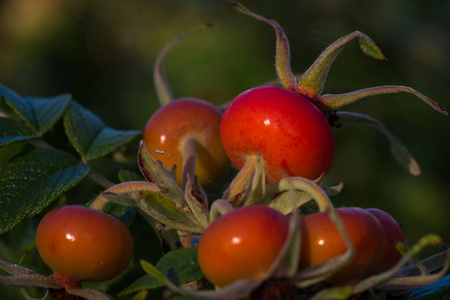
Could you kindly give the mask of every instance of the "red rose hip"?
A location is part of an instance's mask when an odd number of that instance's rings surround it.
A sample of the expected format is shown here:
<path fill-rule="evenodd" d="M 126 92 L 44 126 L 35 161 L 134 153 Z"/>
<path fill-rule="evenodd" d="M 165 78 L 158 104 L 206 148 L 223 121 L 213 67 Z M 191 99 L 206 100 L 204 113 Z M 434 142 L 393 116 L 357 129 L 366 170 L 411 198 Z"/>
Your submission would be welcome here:
<path fill-rule="evenodd" d="M 280 251 L 288 234 L 289 220 L 281 213 L 273 209 L 263 206 L 255 205 L 238 208 L 220 217 L 211 224 L 201 236 L 198 246 L 198 259 L 199 265 L 206 278 L 215 285 L 222 287 L 240 279 L 261 279 L 265 277 Z"/>
<path fill-rule="evenodd" d="M 276 181 L 285 176 L 298 176 L 310 179 L 316 179 L 323 173 L 328 171 L 331 166 L 334 155 L 334 140 L 332 131 L 325 116 L 308 98 L 289 90 L 280 87 L 270 86 L 265 86 L 247 90 L 236 97 L 227 108 L 223 115 L 220 130 L 223 146 L 233 164 L 240 170 L 245 164 L 247 157 L 261 152 L 267 173 L 268 181 Z"/>
<path fill-rule="evenodd" d="M 36 234 L 37 249 L 42 259 L 52 270 L 57 279 L 75 283 L 83 281 L 103 281 L 111 279 L 119 275 L 128 265 L 132 256 L 133 244 L 132 237 L 127 227 L 117 219 L 109 215 L 83 206 L 73 205 L 59 207 L 47 213 L 39 223 Z"/>

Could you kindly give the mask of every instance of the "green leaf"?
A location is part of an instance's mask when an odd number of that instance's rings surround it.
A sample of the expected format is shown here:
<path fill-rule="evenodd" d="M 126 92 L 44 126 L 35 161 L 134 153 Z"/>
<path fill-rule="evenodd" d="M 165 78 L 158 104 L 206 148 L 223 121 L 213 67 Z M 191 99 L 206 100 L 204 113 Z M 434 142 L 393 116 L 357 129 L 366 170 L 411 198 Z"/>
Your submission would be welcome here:
<path fill-rule="evenodd" d="M 144 179 L 141 175 L 131 171 L 125 170 L 119 170 L 118 174 L 118 178 L 120 182 L 137 181 L 143 181 Z"/>
<path fill-rule="evenodd" d="M 197 256 L 197 248 L 183 248 L 170 252 L 161 258 L 155 266 L 164 273 L 169 280 L 176 284 L 183 283 L 202 278 L 203 275 L 198 265 Z"/>
<path fill-rule="evenodd" d="M 7 146 L 14 143 L 23 142 L 33 139 L 39 138 L 39 135 L 37 135 L 30 129 L 24 125 L 20 122 L 13 119 L 0 117 L 0 148 Z"/>
<path fill-rule="evenodd" d="M 169 280 L 173 283 L 177 284 L 184 283 L 199 279 L 203 277 L 202 273 L 198 265 L 197 256 L 197 250 L 194 248 L 184 248 L 172 251 L 163 256 L 155 266 L 145 262 L 143 266 L 148 274 L 138 279 L 119 294 L 121 296 L 145 289 L 152 289 L 164 286 L 167 280 Z"/>
<path fill-rule="evenodd" d="M 131 141 L 134 138 L 141 134 L 139 131 L 126 131 L 116 130 L 106 126 L 101 119 L 90 111 L 84 108 L 79 104 L 73 101 L 72 101 L 64 117 L 64 124 L 66 131 L 66 133 L 77 152 L 87 160 L 90 160 L 98 158 L 108 154 L 116 149 L 120 146 Z"/>
<path fill-rule="evenodd" d="M 407 294 L 406 300 L 431 300 L 446 299 L 450 299 L 450 275 L 448 275 L 431 284 L 421 287 L 413 289 Z"/>
<path fill-rule="evenodd" d="M 5 164 L 0 169 L 0 235 L 12 228 L 25 218 L 30 217 L 38 213 L 47 206 L 54 200 L 68 190 L 78 184 L 81 180 L 87 176 L 90 170 L 88 166 L 79 163 L 79 160 L 72 156 L 60 151 L 46 148 L 37 148 L 24 155 L 16 157 Z"/>
<path fill-rule="evenodd" d="M 0 84 L 0 95 L 5 98 L 5 101 L 24 122 L 32 129 L 36 132 L 42 135 L 50 129 L 63 114 L 71 100 L 71 95 L 65 94 L 49 98 L 23 97 L 11 90 Z"/>

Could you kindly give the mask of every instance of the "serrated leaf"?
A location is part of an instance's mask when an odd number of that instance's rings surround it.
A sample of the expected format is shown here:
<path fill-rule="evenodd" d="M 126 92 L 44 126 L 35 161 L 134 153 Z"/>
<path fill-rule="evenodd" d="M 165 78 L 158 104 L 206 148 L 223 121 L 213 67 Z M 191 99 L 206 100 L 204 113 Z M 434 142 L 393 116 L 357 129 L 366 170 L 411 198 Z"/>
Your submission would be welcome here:
<path fill-rule="evenodd" d="M 12 228 L 25 218 L 30 217 L 38 213 L 59 196 L 79 183 L 82 179 L 86 177 L 90 171 L 89 166 L 80 164 L 79 160 L 72 156 L 60 151 L 46 148 L 37 148 L 22 156 L 18 156 L 11 160 L 0 168 L 0 235 Z"/>
<path fill-rule="evenodd" d="M 6 118 L 0 117 L 0 148 L 7 146 L 14 143 L 29 141 L 29 140 L 39 138 L 40 136 L 35 134 L 32 130 L 27 127 L 20 122 L 10 118 Z"/>
<path fill-rule="evenodd" d="M 141 134 L 139 131 L 125 131 L 113 129 L 106 126 L 100 118 L 89 110 L 85 109 L 79 104 L 73 101 L 72 101 L 68 108 L 64 118 L 64 124 L 66 131 L 66 133 L 77 152 L 87 160 L 90 160 L 98 158 L 108 154 L 116 149 L 120 146 L 129 142 L 134 138 Z"/>
<path fill-rule="evenodd" d="M 50 129 L 62 115 L 71 100 L 71 95 L 65 94 L 49 98 L 27 97 L 23 97 L 11 90 L 0 84 L 0 95 L 5 98 L 5 101 L 24 122 L 32 129 L 40 135 L 42 135 Z"/>
<path fill-rule="evenodd" d="M 181 249 L 175 250 L 168 253 L 160 259 L 156 265 L 156 267 L 164 273 L 168 279 L 175 283 L 183 283 L 202 278 L 203 275 L 198 265 L 197 256 L 197 248 L 183 248 Z"/>
<path fill-rule="evenodd" d="M 184 283 L 199 279 L 203 277 L 203 275 L 198 265 L 197 256 L 197 250 L 194 248 L 182 248 L 177 250 L 171 251 L 161 258 L 155 266 L 150 265 L 149 263 L 145 262 L 143 266 L 148 274 L 138 279 L 119 294 L 121 296 L 145 289 L 152 289 L 164 286 L 167 280 L 169 280 L 173 283 L 177 284 Z"/>

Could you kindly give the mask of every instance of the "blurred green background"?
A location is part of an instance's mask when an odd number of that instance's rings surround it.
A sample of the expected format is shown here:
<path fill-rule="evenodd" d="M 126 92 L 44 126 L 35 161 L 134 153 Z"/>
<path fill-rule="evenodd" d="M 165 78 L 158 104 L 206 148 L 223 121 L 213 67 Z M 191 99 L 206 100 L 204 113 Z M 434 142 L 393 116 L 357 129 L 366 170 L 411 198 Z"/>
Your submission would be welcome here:
<path fill-rule="evenodd" d="M 142 130 L 148 118 L 158 106 L 152 75 L 154 61 L 161 48 L 175 36 L 194 25 L 213 23 L 213 28 L 189 37 L 168 54 L 165 65 L 169 82 L 176 97 L 195 97 L 219 104 L 229 101 L 242 91 L 274 79 L 275 34 L 272 27 L 235 11 L 219 0 L 132 0 L 122 1 L 2 0 L 0 4 L 0 82 L 23 95 L 44 97 L 70 92 L 75 99 L 101 117 L 107 125 L 117 129 Z M 354 40 L 339 56 L 330 70 L 324 93 L 340 93 L 373 86 L 393 84 L 410 86 L 450 109 L 449 89 L 450 71 L 450 1 L 388 0 L 369 1 L 341 0 L 296 1 L 291 0 L 241 1 L 250 9 L 280 23 L 290 40 L 293 72 L 301 74 L 329 44 L 352 31 L 359 30 L 370 36 L 386 55 L 388 61 L 377 61 L 363 55 Z M 391 213 L 402 225 L 408 240 L 411 244 L 424 234 L 435 232 L 449 242 L 450 183 L 450 119 L 438 113 L 410 94 L 400 94 L 372 97 L 349 106 L 345 110 L 365 113 L 380 120 L 406 145 L 422 167 L 422 175 L 415 177 L 407 174 L 392 159 L 386 138 L 372 128 L 345 128 L 335 130 L 336 146 L 335 162 L 327 178 L 328 185 L 344 181 L 344 191 L 333 199 L 336 206 L 378 207 Z"/>

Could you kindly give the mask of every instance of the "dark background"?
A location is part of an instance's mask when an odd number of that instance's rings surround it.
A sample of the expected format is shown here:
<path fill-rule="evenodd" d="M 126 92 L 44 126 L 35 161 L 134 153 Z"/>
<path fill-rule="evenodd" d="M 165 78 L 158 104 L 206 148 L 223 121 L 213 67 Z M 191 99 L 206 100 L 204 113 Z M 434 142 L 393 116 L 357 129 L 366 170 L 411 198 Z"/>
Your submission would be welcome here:
<path fill-rule="evenodd" d="M 152 81 L 153 64 L 158 53 L 168 41 L 191 26 L 212 22 L 213 28 L 189 37 L 170 52 L 166 61 L 166 72 L 175 97 L 192 96 L 218 104 L 229 101 L 242 91 L 274 79 L 275 34 L 271 26 L 234 11 L 222 0 L 134 0 L 120 1 L 2 0 L 0 4 L 0 82 L 23 95 L 44 97 L 66 93 L 101 117 L 109 127 L 126 130 L 142 130 L 148 118 L 159 105 Z M 293 72 L 301 74 L 329 44 L 355 30 L 363 31 L 374 40 L 387 57 L 388 61 L 378 61 L 363 55 L 354 40 L 339 56 L 330 71 L 323 93 L 340 93 L 373 86 L 393 84 L 410 86 L 450 109 L 449 91 L 450 69 L 450 1 L 382 0 L 374 1 L 334 0 L 301 1 L 267 0 L 263 1 L 241 1 L 250 9 L 280 23 L 290 40 Z M 386 139 L 375 129 L 362 127 L 335 130 L 336 148 L 335 162 L 327 178 L 328 185 L 344 181 L 345 188 L 341 194 L 332 198 L 336 206 L 378 207 L 391 213 L 402 225 L 410 244 L 426 233 L 437 233 L 450 242 L 449 219 L 450 118 L 436 112 L 413 95 L 401 94 L 372 97 L 349 106 L 345 110 L 365 113 L 380 120 L 406 145 L 422 167 L 422 175 L 415 177 L 406 173 L 392 159 Z"/>

